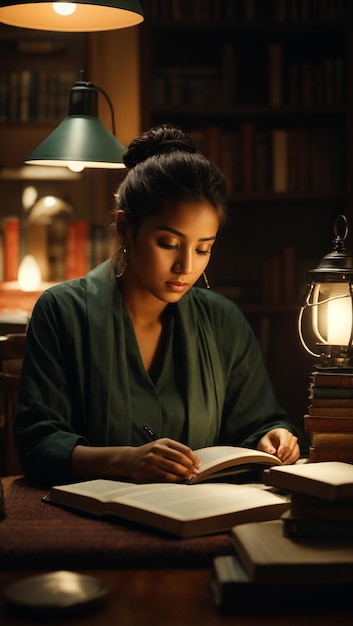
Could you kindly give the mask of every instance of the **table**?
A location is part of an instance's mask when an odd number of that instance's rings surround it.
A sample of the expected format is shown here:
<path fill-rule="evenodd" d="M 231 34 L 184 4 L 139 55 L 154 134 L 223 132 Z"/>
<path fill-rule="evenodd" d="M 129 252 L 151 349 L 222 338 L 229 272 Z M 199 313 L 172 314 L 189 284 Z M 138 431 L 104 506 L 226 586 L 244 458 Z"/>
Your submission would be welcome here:
<path fill-rule="evenodd" d="M 97 520 L 42 503 L 41 498 L 48 490 L 26 485 L 22 477 L 2 478 L 5 496 L 6 518 L 0 522 L 0 622 L 2 626 L 23 626 L 27 623 L 39 623 L 19 617 L 4 607 L 2 590 L 10 583 L 41 572 L 67 569 L 100 577 L 109 585 L 109 593 L 103 604 L 86 614 L 65 619 L 65 624 L 109 626 L 214 626 L 231 624 L 237 626 L 306 626 L 352 626 L 352 614 L 333 614 L 292 615 L 290 605 L 286 615 L 273 613 L 268 609 L 275 598 L 269 599 L 269 605 L 263 613 L 254 612 L 238 615 L 223 615 L 215 606 L 210 586 L 212 562 L 215 555 L 233 553 L 233 548 L 227 533 L 201 538 L 177 539 L 137 526 Z M 62 625 L 63 619 L 41 620 L 40 624 Z M 293 597 L 293 607 L 297 603 Z"/>

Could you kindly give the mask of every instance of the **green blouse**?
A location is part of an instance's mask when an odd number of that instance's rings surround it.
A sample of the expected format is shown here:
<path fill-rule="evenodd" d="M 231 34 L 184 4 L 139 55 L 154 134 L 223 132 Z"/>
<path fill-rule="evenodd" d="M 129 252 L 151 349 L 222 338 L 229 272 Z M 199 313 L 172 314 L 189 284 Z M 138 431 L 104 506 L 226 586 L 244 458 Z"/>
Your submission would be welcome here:
<path fill-rule="evenodd" d="M 178 303 L 168 305 L 168 322 L 163 356 L 156 376 L 152 379 L 143 366 L 132 324 L 122 299 L 118 282 L 106 261 L 83 278 L 59 284 L 45 291 L 37 302 L 30 321 L 26 351 L 22 372 L 14 434 L 21 464 L 28 478 L 52 484 L 70 480 L 69 467 L 72 450 L 78 443 L 93 446 L 116 445 L 140 445 L 148 441 L 142 427 L 145 422 L 160 436 L 167 436 L 184 442 L 194 449 L 217 444 L 227 444 L 255 447 L 260 437 L 272 427 L 286 427 L 294 433 L 296 428 L 287 421 L 286 414 L 277 403 L 254 335 L 240 310 L 233 302 L 209 290 L 193 287 Z"/>

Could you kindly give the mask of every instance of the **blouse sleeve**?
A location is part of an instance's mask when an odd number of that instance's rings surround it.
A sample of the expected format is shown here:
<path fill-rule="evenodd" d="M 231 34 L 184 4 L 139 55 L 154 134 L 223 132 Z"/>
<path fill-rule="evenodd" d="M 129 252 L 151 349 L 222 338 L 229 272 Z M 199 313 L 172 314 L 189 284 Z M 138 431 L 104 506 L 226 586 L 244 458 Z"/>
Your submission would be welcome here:
<path fill-rule="evenodd" d="M 18 400 L 18 409 L 14 427 L 14 437 L 21 465 L 26 476 L 32 480 L 50 484 L 64 482 L 69 479 L 69 467 L 72 450 L 78 443 L 87 444 L 85 438 L 79 436 L 77 426 L 84 413 L 84 378 L 82 369 L 72 364 L 81 362 L 74 354 L 80 344 L 82 348 L 81 361 L 85 358 L 83 335 L 84 321 L 79 297 L 71 308 L 67 307 L 64 320 L 54 292 L 49 290 L 40 297 L 33 311 L 28 330 L 26 350 L 22 371 Z"/>

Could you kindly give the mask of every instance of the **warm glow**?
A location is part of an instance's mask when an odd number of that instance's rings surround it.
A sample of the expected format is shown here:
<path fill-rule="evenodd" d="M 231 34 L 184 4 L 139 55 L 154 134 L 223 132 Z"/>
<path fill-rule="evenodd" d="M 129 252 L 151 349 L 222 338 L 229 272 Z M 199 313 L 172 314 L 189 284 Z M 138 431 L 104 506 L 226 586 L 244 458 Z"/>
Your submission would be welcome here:
<path fill-rule="evenodd" d="M 52 196 L 46 196 L 44 199 L 44 203 L 46 207 L 53 207 L 56 203 L 56 198 L 55 198 Z"/>
<path fill-rule="evenodd" d="M 41 273 L 39 265 L 35 258 L 31 255 L 25 255 L 20 265 L 18 273 L 18 279 L 19 285 L 21 290 L 26 292 L 35 291 L 39 289 L 41 284 Z"/>
<path fill-rule="evenodd" d="M 80 172 L 84 170 L 85 166 L 84 162 L 78 161 L 69 161 L 67 165 L 70 170 L 74 172 Z"/>
<path fill-rule="evenodd" d="M 38 193 L 37 189 L 33 186 L 26 186 L 23 191 L 22 194 L 22 205 L 25 211 L 29 211 L 29 209 L 33 206 L 36 201 L 38 197 Z"/>
<path fill-rule="evenodd" d="M 348 345 L 350 338 L 352 323 L 352 301 L 350 297 L 345 297 L 343 298 L 339 298 L 328 302 L 327 309 L 327 340 L 329 345 L 339 345 L 344 346 Z"/>
<path fill-rule="evenodd" d="M 0 6 L 0 22 L 8 25 L 39 30 L 62 32 L 92 32 L 107 31 L 131 27 L 141 23 L 145 20 L 138 2 L 131 1 L 131 9 L 119 8 L 120 0 L 103 0 L 98 4 L 87 4 L 83 2 L 55 2 L 43 0 L 23 0 L 22 3 L 17 2 L 13 5 L 5 6 Z M 67 4 L 72 12 L 63 14 L 62 10 Z M 130 3 L 123 2 L 123 7 Z"/>
<path fill-rule="evenodd" d="M 71 15 L 75 12 L 76 8 L 76 4 L 72 2 L 54 2 L 52 5 L 55 12 L 60 15 L 65 16 Z"/>

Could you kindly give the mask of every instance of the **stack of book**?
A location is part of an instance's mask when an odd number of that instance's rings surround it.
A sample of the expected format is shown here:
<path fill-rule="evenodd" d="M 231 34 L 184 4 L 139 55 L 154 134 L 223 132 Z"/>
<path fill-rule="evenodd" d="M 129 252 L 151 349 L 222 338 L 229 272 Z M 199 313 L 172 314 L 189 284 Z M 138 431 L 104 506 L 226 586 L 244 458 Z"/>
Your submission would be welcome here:
<path fill-rule="evenodd" d="M 340 541 L 345 539 L 353 541 L 353 465 L 335 460 L 326 462 L 301 464 L 292 466 L 282 466 L 280 472 L 274 472 L 270 469 L 264 472 L 264 480 L 265 484 L 290 492 L 290 508 L 280 516 L 283 523 L 283 533 L 286 537 L 303 539 L 326 540 L 330 539 Z"/>
<path fill-rule="evenodd" d="M 322 610 L 351 611 L 353 607 L 352 585 L 353 579 L 353 465 L 343 462 L 330 461 L 319 463 L 304 463 L 287 466 L 274 466 L 264 471 L 263 476 L 265 485 L 290 493 L 291 501 L 289 510 L 281 515 L 281 519 L 268 521 L 236 524 L 230 532 L 236 555 L 215 557 L 211 583 L 215 603 L 222 612 L 263 612 L 267 610 L 271 612 L 288 610 L 288 602 L 293 612 L 307 612 L 320 606 Z M 271 593 L 275 593 L 276 603 L 268 602 Z"/>
<path fill-rule="evenodd" d="M 335 460 L 353 463 L 353 369 L 343 369 L 339 371 L 331 371 L 327 370 L 313 371 L 310 376 L 308 413 L 304 417 L 304 427 L 306 432 L 310 433 L 311 441 L 309 452 L 309 460 L 314 462 Z"/>

